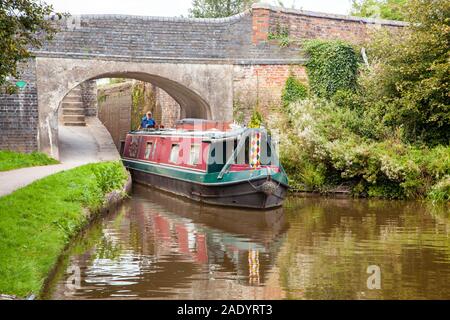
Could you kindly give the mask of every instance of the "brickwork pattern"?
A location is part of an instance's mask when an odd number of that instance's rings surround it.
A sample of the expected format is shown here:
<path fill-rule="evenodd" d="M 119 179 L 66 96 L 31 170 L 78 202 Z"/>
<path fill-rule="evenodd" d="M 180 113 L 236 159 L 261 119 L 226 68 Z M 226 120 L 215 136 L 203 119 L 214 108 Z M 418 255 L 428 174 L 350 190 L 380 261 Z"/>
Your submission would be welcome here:
<path fill-rule="evenodd" d="M 91 81 L 87 81 L 83 83 L 80 85 L 81 89 L 81 93 L 84 109 L 85 107 L 85 115 L 88 116 L 96 116 L 97 114 L 97 86 L 96 81 L 92 80 Z"/>
<path fill-rule="evenodd" d="M 38 112 L 37 89 L 35 83 L 35 62 L 31 60 L 19 66 L 20 74 L 20 80 L 27 81 L 27 85 L 24 89 L 19 89 L 18 93 L 13 95 L 0 94 L 0 149 L 5 150 L 12 150 L 22 152 L 32 152 L 38 149 L 37 137 L 38 127 Z"/>
<path fill-rule="evenodd" d="M 98 116 L 100 120 L 105 126 L 111 134 L 113 140 L 117 147 L 120 147 L 120 141 L 124 139 L 126 135 L 131 129 L 132 93 L 133 84 L 138 82 L 127 81 L 127 82 L 114 85 L 102 86 L 98 91 Z M 181 112 L 179 104 L 169 95 L 163 90 L 151 84 L 145 84 L 147 89 L 153 91 L 155 101 L 147 101 L 150 105 L 149 110 L 153 112 L 153 116 L 158 124 L 162 124 L 167 128 L 174 127 L 175 122 L 180 119 Z"/>
<path fill-rule="evenodd" d="M 109 87 L 98 88 L 98 117 L 100 120 L 110 133 L 117 148 L 120 150 L 120 141 L 125 139 L 126 134 L 131 130 L 131 109 L 132 105 L 131 88 L 132 83 L 123 83 L 125 84 L 116 85 Z"/>
<path fill-rule="evenodd" d="M 157 87 L 155 88 L 157 109 L 160 111 L 156 113 L 158 115 L 157 122 L 163 125 L 167 128 L 174 127 L 176 121 L 182 117 L 181 114 L 180 105 L 168 94 L 163 90 Z"/>
<path fill-rule="evenodd" d="M 234 67 L 234 103 L 236 110 L 242 114 L 244 122 L 248 122 L 254 107 L 258 106 L 265 117 L 270 113 L 271 108 L 278 107 L 281 101 L 281 93 L 286 81 L 290 74 L 292 74 L 301 81 L 307 83 L 307 77 L 304 65 L 238 65 Z"/>
<path fill-rule="evenodd" d="M 372 31 L 378 30 L 381 27 L 390 29 L 394 31 L 407 25 L 403 22 L 347 16 L 343 15 L 328 14 L 281 8 L 258 4 L 253 9 L 254 14 L 253 27 L 253 44 L 259 44 L 262 42 L 267 42 L 270 33 L 275 33 L 281 29 L 287 29 L 290 38 L 297 40 L 314 39 L 340 39 L 355 43 L 361 43 L 367 40 Z"/>

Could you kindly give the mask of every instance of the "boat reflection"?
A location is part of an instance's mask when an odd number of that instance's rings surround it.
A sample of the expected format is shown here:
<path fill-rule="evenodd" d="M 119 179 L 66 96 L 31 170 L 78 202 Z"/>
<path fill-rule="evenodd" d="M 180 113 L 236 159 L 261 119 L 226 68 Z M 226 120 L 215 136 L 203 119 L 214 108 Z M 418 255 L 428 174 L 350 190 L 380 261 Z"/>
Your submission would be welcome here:
<path fill-rule="evenodd" d="M 64 274 L 53 282 L 46 297 L 59 299 L 152 298 L 199 299 L 274 298 L 282 298 L 280 289 L 272 292 L 267 282 L 277 283 L 279 279 L 270 279 L 278 272 L 272 272 L 277 253 L 283 239 L 282 235 L 288 229 L 282 208 L 271 211 L 245 211 L 234 209 L 205 206 L 145 187 L 135 186 L 132 199 L 119 208 L 118 212 L 110 215 L 94 226 L 80 240 L 75 241 L 68 255 L 69 271 L 80 269 L 81 280 L 78 287 L 67 285 L 67 279 L 71 280 L 72 274 L 63 267 Z"/>

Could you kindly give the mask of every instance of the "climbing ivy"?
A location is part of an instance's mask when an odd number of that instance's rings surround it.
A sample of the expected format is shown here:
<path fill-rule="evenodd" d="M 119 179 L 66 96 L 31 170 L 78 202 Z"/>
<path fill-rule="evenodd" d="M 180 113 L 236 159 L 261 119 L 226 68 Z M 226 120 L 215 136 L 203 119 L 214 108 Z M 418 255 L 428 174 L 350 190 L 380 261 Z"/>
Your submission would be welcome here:
<path fill-rule="evenodd" d="M 283 106 L 286 107 L 291 103 L 307 98 L 308 94 L 308 90 L 306 86 L 302 83 L 291 73 L 289 77 L 287 79 L 284 87 L 282 93 L 282 98 Z"/>
<path fill-rule="evenodd" d="M 309 40 L 304 43 L 304 48 L 309 57 L 309 59 L 306 65 L 309 79 L 309 85 L 312 92 L 319 97 L 330 98 L 339 90 L 355 91 L 357 86 L 358 62 L 358 57 L 355 50 L 351 45 L 339 40 Z"/>
<path fill-rule="evenodd" d="M 275 28 L 269 32 L 268 36 L 268 40 L 276 40 L 279 42 L 279 46 L 282 48 L 289 47 L 292 41 L 290 37 L 289 28 L 285 26 L 281 26 L 280 24 L 277 24 Z"/>
<path fill-rule="evenodd" d="M 152 89 L 147 86 L 144 82 L 136 82 L 132 87 L 132 99 L 131 122 L 131 129 L 134 130 L 139 128 L 141 121 L 142 117 L 146 114 L 147 111 L 154 111 L 156 108 L 156 101 L 154 93 Z"/>

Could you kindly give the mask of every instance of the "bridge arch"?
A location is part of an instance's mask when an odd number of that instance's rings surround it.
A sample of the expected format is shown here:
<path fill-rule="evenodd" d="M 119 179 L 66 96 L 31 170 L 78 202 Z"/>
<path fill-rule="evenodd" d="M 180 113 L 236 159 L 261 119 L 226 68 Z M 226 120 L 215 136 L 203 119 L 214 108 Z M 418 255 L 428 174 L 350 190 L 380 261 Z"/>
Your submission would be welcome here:
<path fill-rule="evenodd" d="M 127 78 L 139 80 L 151 83 L 162 89 L 174 98 L 180 106 L 182 117 L 213 119 L 232 119 L 231 105 L 233 100 L 232 75 L 232 66 L 225 65 L 165 63 L 97 60 L 49 58 L 36 58 L 36 78 L 38 95 L 39 117 L 39 150 L 59 159 L 58 136 L 58 110 L 64 97 L 74 88 L 85 81 L 103 78 Z"/>

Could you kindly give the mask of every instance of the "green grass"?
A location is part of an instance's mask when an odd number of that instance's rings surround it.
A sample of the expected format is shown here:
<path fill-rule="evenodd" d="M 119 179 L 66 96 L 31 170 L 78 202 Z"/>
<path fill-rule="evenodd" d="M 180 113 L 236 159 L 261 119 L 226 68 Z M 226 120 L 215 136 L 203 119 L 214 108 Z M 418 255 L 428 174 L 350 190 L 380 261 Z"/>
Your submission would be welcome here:
<path fill-rule="evenodd" d="M 26 167 L 39 166 L 49 165 L 54 164 L 58 164 L 59 162 L 55 160 L 42 153 L 35 152 L 28 154 L 20 153 L 9 151 L 0 151 L 0 172 L 12 170 Z"/>
<path fill-rule="evenodd" d="M 106 194 L 119 186 L 123 186 L 126 180 L 125 170 L 119 162 L 109 162 L 99 164 L 91 164 L 53 175 L 43 179 L 0 199 L 0 293 L 24 297 L 31 293 L 39 294 L 46 278 L 69 241 L 88 221 L 85 208 L 97 213 L 102 205 Z"/>

